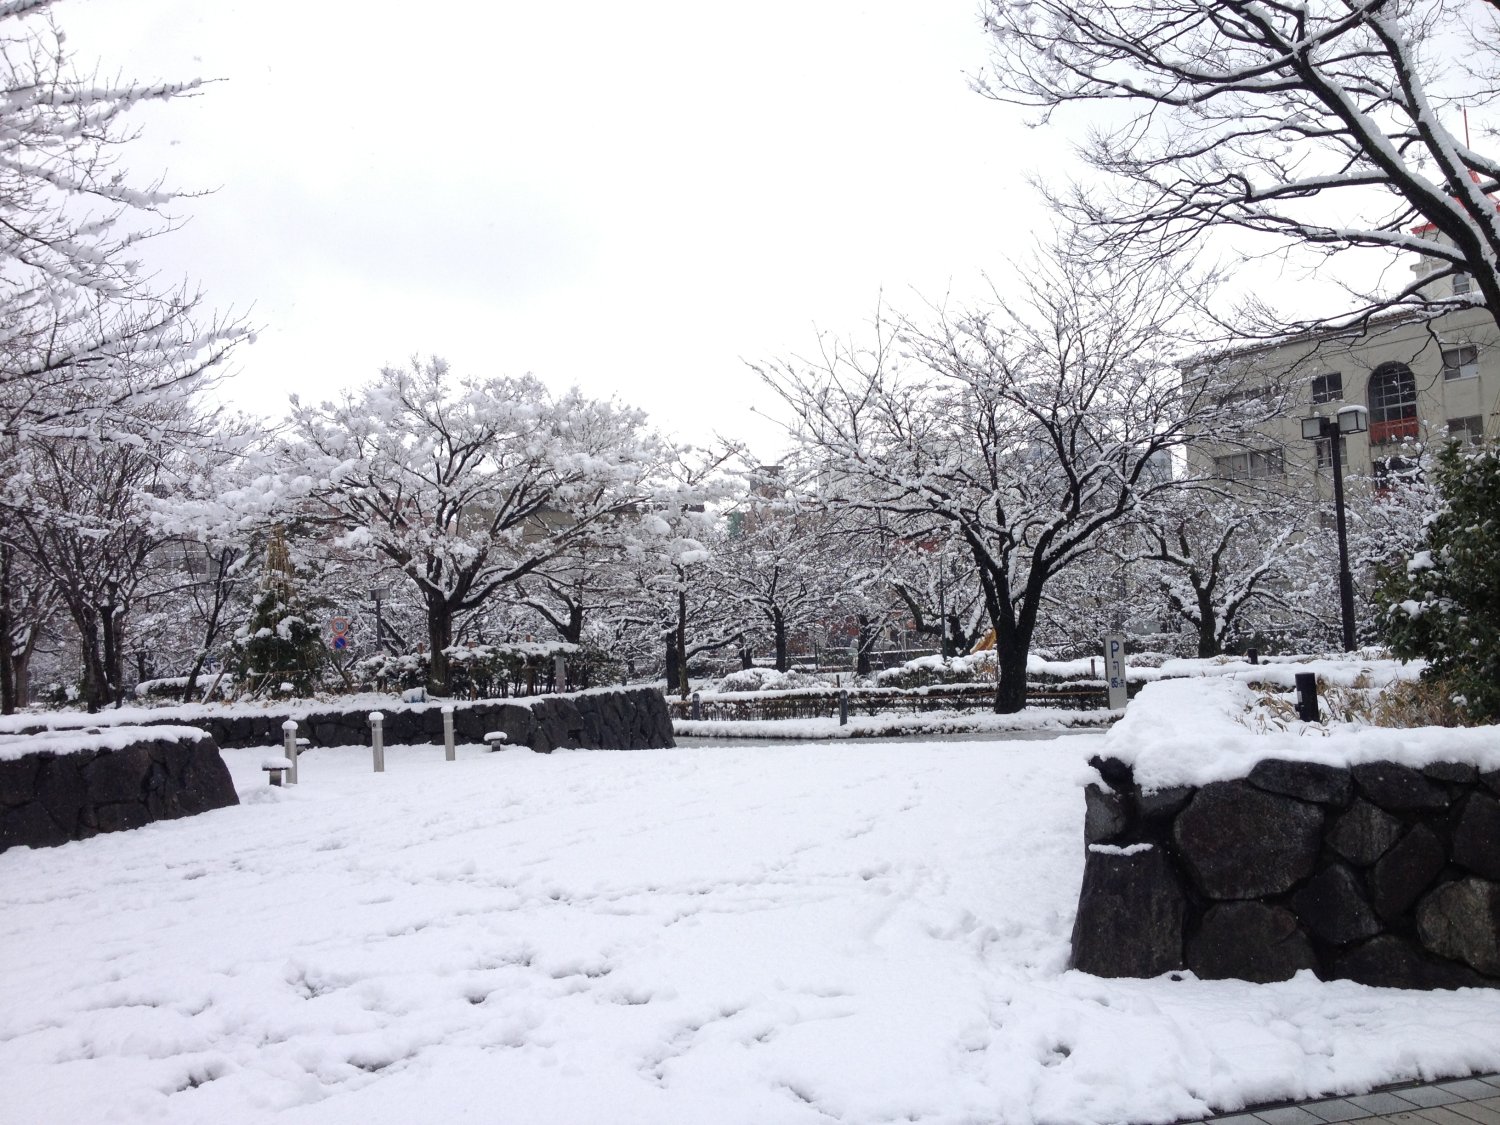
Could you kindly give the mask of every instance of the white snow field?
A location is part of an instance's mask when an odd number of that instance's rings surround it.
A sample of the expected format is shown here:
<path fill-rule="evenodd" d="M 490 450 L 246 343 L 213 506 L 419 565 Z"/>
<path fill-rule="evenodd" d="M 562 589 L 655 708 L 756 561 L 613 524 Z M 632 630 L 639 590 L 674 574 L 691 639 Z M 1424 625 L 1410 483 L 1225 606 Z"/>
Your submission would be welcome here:
<path fill-rule="evenodd" d="M 1081 780 L 1105 736 L 1088 733 L 1048 742 L 768 745 L 633 752 L 486 753 L 471 746 L 447 764 L 439 747 L 390 748 L 381 776 L 360 749 L 318 750 L 303 756 L 299 788 L 268 789 L 259 768 L 266 751 L 227 751 L 242 806 L 45 850 L 0 854 L 0 1120 L 28 1125 L 107 1122 L 546 1123 L 1161 1123 L 1266 1099 L 1358 1090 L 1386 1080 L 1500 1070 L 1500 997 L 1484 990 L 1421 994 L 1300 978 L 1277 986 L 1175 978 L 1115 982 L 1066 971 L 1069 932 L 1083 863 Z"/>

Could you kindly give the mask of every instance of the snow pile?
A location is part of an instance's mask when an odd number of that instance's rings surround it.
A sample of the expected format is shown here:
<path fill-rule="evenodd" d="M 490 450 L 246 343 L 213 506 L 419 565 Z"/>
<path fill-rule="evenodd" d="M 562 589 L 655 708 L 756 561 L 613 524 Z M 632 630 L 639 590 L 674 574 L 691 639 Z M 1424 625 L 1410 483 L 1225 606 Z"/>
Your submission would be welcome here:
<path fill-rule="evenodd" d="M 1288 758 L 1335 766 L 1386 760 L 1417 767 L 1439 761 L 1472 763 L 1484 770 L 1500 769 L 1500 730 L 1494 727 L 1464 728 L 1378 728 L 1352 724 L 1309 724 L 1291 720 L 1281 728 L 1264 723 L 1259 694 L 1238 677 L 1162 681 L 1146 685 L 1104 739 L 1105 754 L 1133 764 L 1137 783 L 1149 790 L 1179 785 L 1197 786 L 1246 776 L 1257 761 L 1267 758 Z"/>
<path fill-rule="evenodd" d="M 6 1120 L 374 1125 L 472 1119 L 545 1125 L 707 1122 L 742 1125 L 850 1122 L 1162 1123 L 1266 1098 L 1361 1090 L 1381 1081 L 1500 1068 L 1500 1021 L 1490 992 L 1404 993 L 1301 977 L 1276 986 L 1174 979 L 1107 981 L 1064 970 L 1083 859 L 1081 780 L 1100 735 L 1047 742 L 807 746 L 538 755 L 465 747 L 447 764 L 439 747 L 391 748 L 381 776 L 361 752 L 316 750 L 302 756 L 298 788 L 266 787 L 257 750 L 226 752 L 246 804 L 50 850 L 0 854 L 0 907 L 7 961 L 0 1049 Z"/>

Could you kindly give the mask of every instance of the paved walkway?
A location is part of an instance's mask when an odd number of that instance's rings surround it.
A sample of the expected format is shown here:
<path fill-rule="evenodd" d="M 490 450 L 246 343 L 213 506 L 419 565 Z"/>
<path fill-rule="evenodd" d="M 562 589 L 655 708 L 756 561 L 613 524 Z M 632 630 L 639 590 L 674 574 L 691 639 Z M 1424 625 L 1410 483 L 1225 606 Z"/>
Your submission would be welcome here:
<path fill-rule="evenodd" d="M 1332 1121 L 1368 1125 L 1500 1125 L 1500 1073 L 1454 1080 L 1382 1087 L 1367 1094 L 1299 1103 L 1276 1103 L 1204 1119 L 1210 1125 L 1323 1125 Z"/>

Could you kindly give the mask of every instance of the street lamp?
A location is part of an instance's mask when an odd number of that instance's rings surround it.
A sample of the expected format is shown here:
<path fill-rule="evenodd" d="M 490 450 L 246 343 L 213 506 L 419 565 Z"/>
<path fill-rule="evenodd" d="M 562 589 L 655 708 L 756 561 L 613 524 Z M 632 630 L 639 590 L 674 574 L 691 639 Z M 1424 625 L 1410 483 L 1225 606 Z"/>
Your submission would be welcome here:
<path fill-rule="evenodd" d="M 1334 487 L 1335 512 L 1339 558 L 1339 582 L 1343 648 L 1347 653 L 1355 650 L 1353 584 L 1349 567 L 1346 528 L 1341 441 L 1345 434 L 1366 432 L 1368 428 L 1368 411 L 1364 406 L 1352 405 L 1340 408 L 1334 416 L 1314 415 L 1301 420 L 1302 438 L 1313 441 L 1328 440 Z"/>

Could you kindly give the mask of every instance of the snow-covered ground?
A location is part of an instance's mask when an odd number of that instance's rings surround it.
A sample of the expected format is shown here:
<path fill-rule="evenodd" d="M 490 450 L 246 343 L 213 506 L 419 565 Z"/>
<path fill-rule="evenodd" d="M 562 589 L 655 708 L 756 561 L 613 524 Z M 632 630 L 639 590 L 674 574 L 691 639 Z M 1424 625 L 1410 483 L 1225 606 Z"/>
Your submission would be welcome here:
<path fill-rule="evenodd" d="M 1500 1069 L 1500 996 L 1489 992 L 1411 993 L 1301 978 L 1276 986 L 1174 979 L 1111 982 L 1067 971 L 1068 939 L 1083 862 L 1081 782 L 1106 736 L 1087 733 L 1050 742 L 771 745 L 634 752 L 492 753 L 468 746 L 449 764 L 438 747 L 390 748 L 380 776 L 360 749 L 314 750 L 303 758 L 299 788 L 267 789 L 256 750 L 227 752 L 244 805 L 46 850 L 0 854 L 0 1120 L 30 1123 L 112 1122 L 565 1123 L 1009 1123 L 1164 1122 L 1257 1100 L 1363 1089 L 1379 1081 Z"/>

